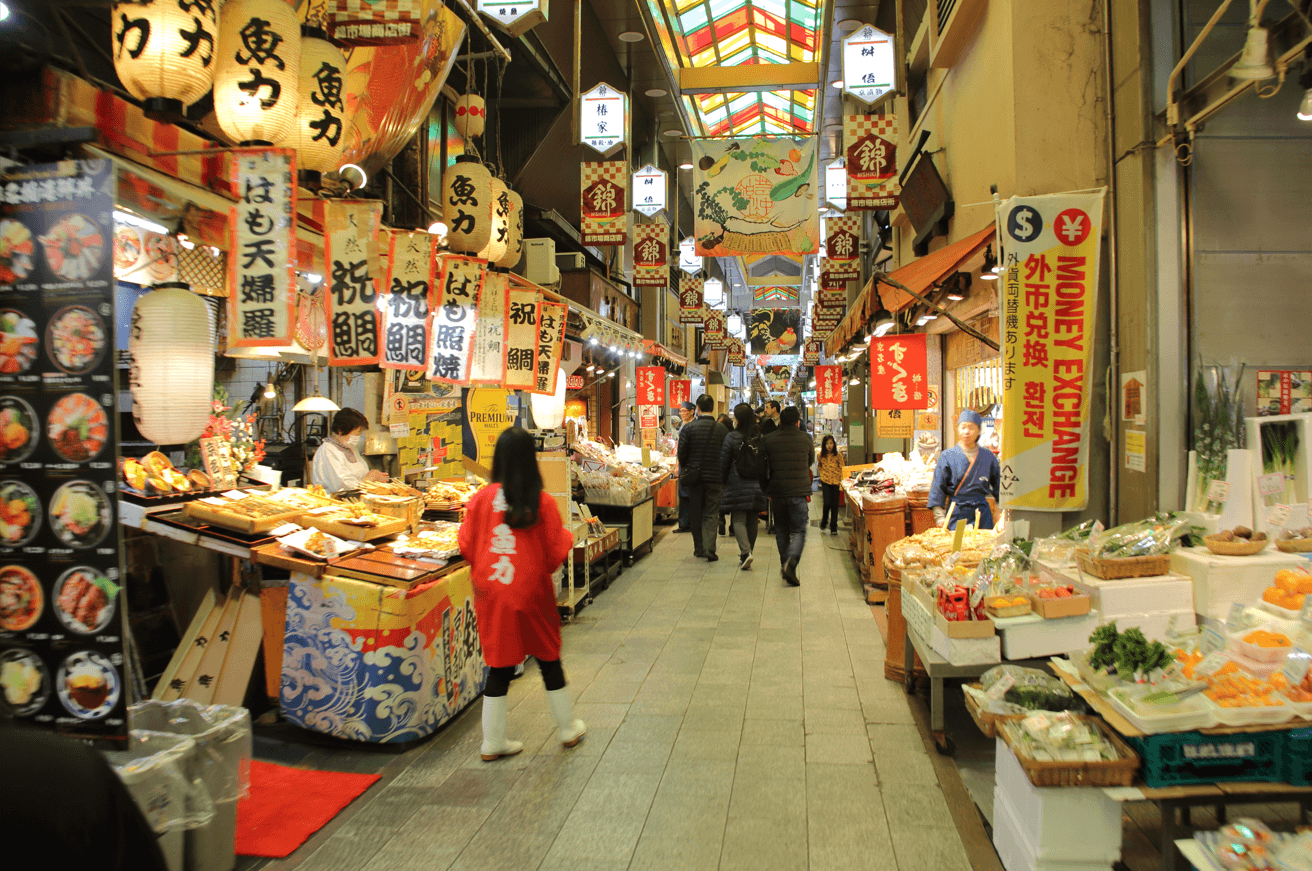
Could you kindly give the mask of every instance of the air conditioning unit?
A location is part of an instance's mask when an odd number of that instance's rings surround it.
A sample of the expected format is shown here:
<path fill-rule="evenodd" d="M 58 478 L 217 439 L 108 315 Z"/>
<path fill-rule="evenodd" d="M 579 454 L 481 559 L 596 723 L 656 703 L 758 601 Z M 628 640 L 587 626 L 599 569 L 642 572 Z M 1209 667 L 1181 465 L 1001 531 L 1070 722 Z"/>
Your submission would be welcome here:
<path fill-rule="evenodd" d="M 558 268 L 565 271 L 576 270 L 582 270 L 587 268 L 586 256 L 582 252 L 556 253 L 556 264 Z"/>
<path fill-rule="evenodd" d="M 559 271 L 556 264 L 555 240 L 550 238 L 525 239 L 525 253 L 522 261 L 524 277 L 537 285 L 551 285 L 559 281 Z"/>

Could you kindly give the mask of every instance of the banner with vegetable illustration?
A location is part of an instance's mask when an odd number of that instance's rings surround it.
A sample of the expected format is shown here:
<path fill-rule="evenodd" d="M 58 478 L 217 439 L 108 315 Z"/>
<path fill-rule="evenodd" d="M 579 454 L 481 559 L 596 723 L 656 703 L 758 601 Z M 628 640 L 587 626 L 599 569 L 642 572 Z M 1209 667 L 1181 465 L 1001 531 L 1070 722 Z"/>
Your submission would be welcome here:
<path fill-rule="evenodd" d="M 1063 194 L 1010 198 L 997 214 L 1001 246 L 1005 253 L 1002 294 L 1003 431 L 1001 463 L 1001 502 L 1010 507 L 1040 511 L 1067 511 L 1084 509 L 1088 501 L 1089 424 L 1092 387 L 1099 374 L 1092 371 L 1104 189 L 1092 194 Z"/>
<path fill-rule="evenodd" d="M 820 231 L 817 203 L 818 163 L 817 137 L 791 138 L 693 139 L 694 193 L 696 254 L 703 256 L 725 256 L 759 254 L 808 254 L 817 251 Z"/>

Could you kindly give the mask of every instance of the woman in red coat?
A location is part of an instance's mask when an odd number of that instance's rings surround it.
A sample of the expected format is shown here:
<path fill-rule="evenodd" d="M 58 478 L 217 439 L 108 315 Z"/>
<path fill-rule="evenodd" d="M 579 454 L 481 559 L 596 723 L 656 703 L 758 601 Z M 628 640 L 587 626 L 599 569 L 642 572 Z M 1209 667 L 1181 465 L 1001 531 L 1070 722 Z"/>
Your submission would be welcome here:
<path fill-rule="evenodd" d="M 561 634 L 552 574 L 573 548 L 573 537 L 563 524 L 554 498 L 544 492 L 532 435 L 517 425 L 501 433 L 496 444 L 492 466 L 492 483 L 471 498 L 459 534 L 460 552 L 471 564 L 476 614 L 484 658 L 490 669 L 484 694 L 482 759 L 488 761 L 522 752 L 523 743 L 506 739 L 507 691 L 516 667 L 529 655 L 537 658 L 560 739 L 567 748 L 577 745 L 585 733 L 585 723 L 575 718 L 560 660 Z"/>

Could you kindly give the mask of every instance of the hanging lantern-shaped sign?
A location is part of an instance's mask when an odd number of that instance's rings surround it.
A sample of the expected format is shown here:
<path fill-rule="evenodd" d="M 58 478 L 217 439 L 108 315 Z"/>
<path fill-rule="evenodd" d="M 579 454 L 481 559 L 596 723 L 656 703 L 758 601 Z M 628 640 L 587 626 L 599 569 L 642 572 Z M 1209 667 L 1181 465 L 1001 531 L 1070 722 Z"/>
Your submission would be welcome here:
<path fill-rule="evenodd" d="M 177 282 L 157 285 L 154 290 L 138 299 L 132 310 L 130 343 L 131 365 L 130 378 L 134 419 L 142 435 L 154 443 L 164 445 L 186 444 L 199 438 L 209 422 L 214 378 L 214 338 L 209 305 L 190 291 L 187 283 Z"/>
<path fill-rule="evenodd" d="M 516 266 L 522 258 L 523 249 L 524 219 L 524 204 L 521 196 L 512 190 L 507 189 L 507 195 L 509 204 L 508 233 L 506 244 L 506 253 L 493 264 L 499 267 L 509 269 Z"/>
<path fill-rule="evenodd" d="M 167 0 L 145 5 L 129 0 L 117 0 L 112 17 L 112 47 L 116 72 L 125 89 L 141 101 L 147 114 L 180 115 L 185 107 L 196 102 L 208 92 L 213 82 L 216 52 L 215 40 L 218 32 L 218 3 L 213 0 Z"/>
<path fill-rule="evenodd" d="M 548 20 L 549 0 L 477 0 L 477 10 L 505 30 L 512 36 L 519 37 L 535 26 Z"/>
<path fill-rule="evenodd" d="M 476 94 L 465 94 L 457 99 L 454 109 L 454 125 L 458 133 L 465 139 L 482 136 L 485 128 L 486 116 L 486 109 L 484 99 Z"/>
<path fill-rule="evenodd" d="M 667 174 L 649 163 L 633 174 L 633 199 L 634 209 L 648 216 L 654 216 L 666 207 L 667 185 Z"/>
<path fill-rule="evenodd" d="M 590 147 L 604 156 L 609 156 L 625 144 L 628 127 L 628 94 L 609 85 L 602 83 L 581 95 L 579 116 L 580 122 L 579 134 L 581 143 Z"/>
<path fill-rule="evenodd" d="M 215 119 L 225 134 L 239 144 L 267 144 L 284 140 L 292 133 L 299 105 L 299 81 L 301 73 L 301 40 L 299 23 L 294 8 L 281 0 L 227 0 L 219 29 L 214 86 Z"/>
<path fill-rule="evenodd" d="M 296 150 L 300 170 L 315 173 L 331 172 L 338 169 L 346 143 L 344 132 L 343 78 L 346 70 L 346 61 L 343 53 L 326 38 L 322 31 L 306 28 L 302 37 L 299 86 L 299 106 L 290 136 L 278 144 Z"/>
<path fill-rule="evenodd" d="M 490 238 L 487 245 L 478 256 L 489 263 L 496 263 L 508 253 L 509 224 L 511 216 L 511 205 L 506 184 L 499 178 L 493 176 L 491 180 L 492 202 L 492 217 Z"/>
<path fill-rule="evenodd" d="M 451 251 L 479 256 L 488 245 L 492 235 L 494 200 L 492 192 L 492 177 L 488 169 L 472 156 L 462 155 L 445 172 L 443 178 L 443 219 L 448 228 L 447 241 Z"/>

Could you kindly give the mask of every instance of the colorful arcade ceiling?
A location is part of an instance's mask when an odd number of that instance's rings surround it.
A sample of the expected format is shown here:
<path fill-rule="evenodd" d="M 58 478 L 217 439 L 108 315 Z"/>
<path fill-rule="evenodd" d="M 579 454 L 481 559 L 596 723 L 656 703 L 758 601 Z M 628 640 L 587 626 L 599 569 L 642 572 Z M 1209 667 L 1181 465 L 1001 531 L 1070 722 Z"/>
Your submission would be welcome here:
<path fill-rule="evenodd" d="M 781 64 L 818 61 L 822 43 L 823 7 L 821 0 L 648 0 L 662 46 L 672 69 L 724 67 L 752 64 Z M 816 93 L 814 89 L 683 95 L 687 112 L 701 127 L 694 135 L 733 136 L 757 134 L 808 134 L 815 129 Z"/>

